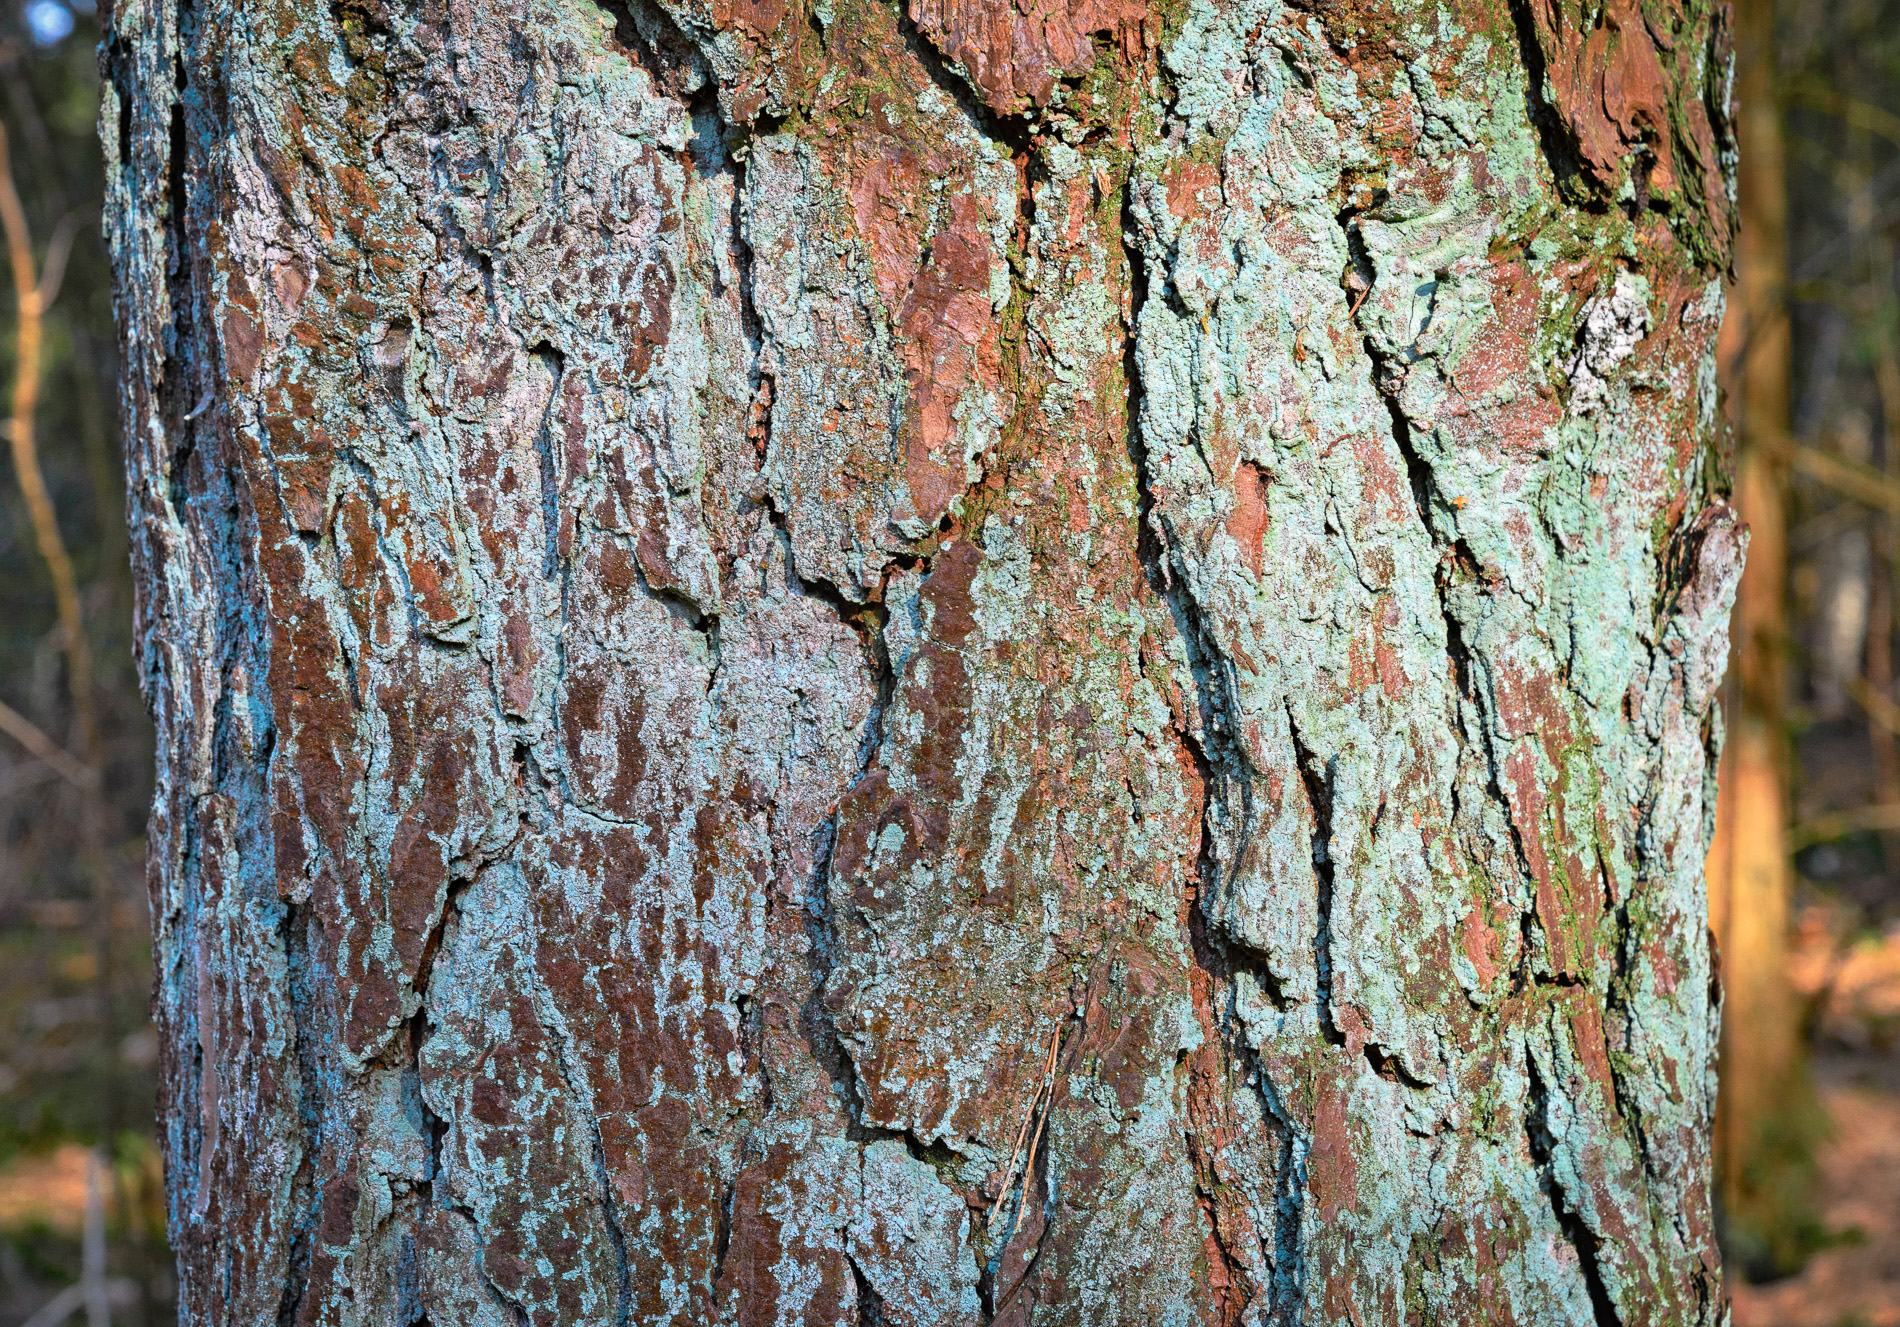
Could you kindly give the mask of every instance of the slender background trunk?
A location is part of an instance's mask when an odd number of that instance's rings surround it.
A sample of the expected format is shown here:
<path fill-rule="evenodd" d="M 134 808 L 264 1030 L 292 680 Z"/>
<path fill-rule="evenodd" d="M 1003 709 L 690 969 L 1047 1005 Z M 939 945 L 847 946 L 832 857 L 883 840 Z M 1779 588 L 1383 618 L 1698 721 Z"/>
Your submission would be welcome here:
<path fill-rule="evenodd" d="M 1710 4 L 1403 8 L 1257 0 L 729 4 L 343 0 L 330 6 L 131 0 L 113 11 L 105 113 L 146 685 L 161 737 L 151 848 L 169 1190 L 184 1312 L 196 1323 L 1717 1322 L 1708 1143 L 1716 1020 L 1704 890 L 1726 622 L 1743 548 L 1710 439 L 1729 221 L 1726 24 Z"/>
<path fill-rule="evenodd" d="M 1739 443 L 1733 502 L 1752 533 L 1747 570 L 1739 589 L 1733 627 L 1736 644 L 1729 743 L 1724 754 L 1715 843 L 1709 859 L 1712 931 L 1718 939 L 1726 1004 L 1723 1031 L 1719 1161 L 1730 1245 L 1741 1263 L 1763 1277 L 1798 1268 L 1814 1235 L 1810 1200 L 1814 1144 L 1822 1121 L 1807 1073 L 1799 1012 L 1786 972 L 1793 872 L 1788 830 L 1790 756 L 1785 735 L 1788 665 L 1786 492 L 1791 413 L 1786 177 L 1775 62 L 1774 0 L 1742 0 L 1737 7 L 1737 135 L 1742 151 L 1738 194 L 1742 223 L 1736 250 L 1734 299 L 1723 328 L 1723 367 Z M 1870 652 L 1869 667 L 1884 662 L 1884 649 Z"/>

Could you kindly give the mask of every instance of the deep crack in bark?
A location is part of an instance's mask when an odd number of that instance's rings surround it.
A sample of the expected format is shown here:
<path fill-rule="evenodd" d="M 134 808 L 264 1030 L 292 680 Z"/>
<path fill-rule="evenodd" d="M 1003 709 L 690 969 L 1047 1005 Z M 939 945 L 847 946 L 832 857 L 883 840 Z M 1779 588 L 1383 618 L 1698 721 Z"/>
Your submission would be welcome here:
<path fill-rule="evenodd" d="M 1140 422 L 1143 391 L 1138 352 L 1140 318 L 1152 290 L 1133 210 L 1135 182 L 1132 173 L 1123 186 L 1122 228 L 1130 291 L 1123 364 L 1127 414 L 1126 443 L 1137 486 L 1137 557 L 1151 588 L 1168 606 L 1186 650 L 1205 742 L 1184 731 L 1180 737 L 1196 768 L 1205 797 L 1189 914 L 1189 957 L 1208 980 L 1223 1053 L 1244 1066 L 1263 1114 L 1279 1137 L 1273 1231 L 1257 1233 L 1269 1272 L 1269 1286 L 1255 1288 L 1241 1314 L 1266 1290 L 1268 1323 L 1296 1320 L 1305 1283 L 1303 1228 L 1306 1196 L 1298 1130 L 1237 1015 L 1237 972 L 1243 965 L 1277 1004 L 1285 1002 L 1278 983 L 1243 946 L 1231 943 L 1207 913 L 1207 896 L 1223 880 L 1212 819 L 1237 815 L 1232 852 L 1237 872 L 1255 824 L 1251 761 L 1238 742 L 1233 725 L 1236 709 L 1231 671 L 1185 579 L 1176 577 L 1170 564 L 1175 554 L 1170 526 L 1158 506 Z M 1210 1207 L 1211 1233 L 1233 1282 L 1244 1285 L 1253 1280 L 1230 1248 Z"/>
<path fill-rule="evenodd" d="M 1463 637 L 1463 624 L 1451 608 L 1449 575 L 1462 566 L 1489 585 L 1488 575 L 1460 537 L 1441 542 L 1432 515 L 1439 495 L 1431 466 L 1418 451 L 1412 437 L 1411 422 L 1399 398 L 1411 365 L 1398 363 L 1379 349 L 1371 334 L 1362 334 L 1362 344 L 1370 366 L 1371 383 L 1388 412 L 1393 443 L 1404 465 L 1423 535 L 1434 550 L 1449 549 L 1449 565 L 1442 553 L 1433 578 L 1435 597 L 1446 635 L 1446 649 L 1457 694 L 1453 704 L 1470 703 L 1477 711 L 1480 749 L 1484 760 L 1487 796 L 1499 810 L 1510 837 L 1519 874 L 1531 901 L 1519 912 L 1520 953 L 1512 974 L 1512 991 L 1519 994 L 1532 980 L 1540 924 L 1536 910 L 1537 876 L 1520 826 L 1501 784 L 1501 761 L 1495 746 L 1496 716 L 1474 670 L 1475 654 Z M 1337 217 L 1347 242 L 1353 273 L 1362 285 L 1352 297 L 1349 313 L 1357 325 L 1358 311 L 1377 283 L 1378 271 L 1359 230 L 1357 208 L 1346 208 Z M 1467 740 L 1462 714 L 1458 716 L 1461 735 Z"/>
<path fill-rule="evenodd" d="M 556 1048 L 556 1061 L 571 1108 L 581 1117 L 607 1235 L 614 1255 L 616 1276 L 615 1319 L 616 1327 L 628 1327 L 632 1313 L 632 1266 L 627 1239 L 620 1219 L 611 1170 L 607 1165 L 604 1140 L 589 1084 L 582 1069 L 573 1063 L 570 1029 L 556 1009 L 551 991 L 537 974 L 533 981 L 537 1020 Z"/>
<path fill-rule="evenodd" d="M 1305 793 L 1313 823 L 1311 858 L 1319 897 L 1313 943 L 1317 991 L 1317 1016 L 1322 1035 L 1334 1046 L 1344 1046 L 1347 1040 L 1336 1024 L 1333 1012 L 1333 914 L 1335 879 L 1332 817 L 1334 793 L 1334 759 L 1321 760 L 1304 742 L 1289 699 L 1287 707 L 1288 726 L 1302 788 Z"/>
<path fill-rule="evenodd" d="M 1597 214 L 1607 210 L 1606 202 L 1584 168 L 1574 132 L 1547 95 L 1548 69 L 1531 6 L 1537 0 L 1508 0 L 1508 7 L 1525 77 L 1526 112 L 1536 131 L 1544 159 L 1559 190 L 1570 203 Z"/>
<path fill-rule="evenodd" d="M 858 1327 L 885 1327 L 886 1317 L 884 1301 L 867 1278 L 854 1256 L 847 1252 L 846 1259 L 854 1280 L 856 1304 L 858 1315 Z"/>
<path fill-rule="evenodd" d="M 1578 1257 L 1597 1327 L 1623 1327 L 1605 1283 L 1598 1255 L 1601 1242 L 1577 1211 L 1569 1206 L 1554 1168 L 1555 1140 L 1549 1129 L 1549 1085 L 1545 1083 L 1527 1047 L 1526 1055 L 1529 1089 L 1525 1121 L 1527 1138 L 1532 1156 L 1542 1171 L 1541 1179 L 1557 1223 Z"/>
<path fill-rule="evenodd" d="M 277 1327 L 295 1327 L 309 1283 L 313 1243 L 322 1195 L 315 1162 L 323 1147 L 322 1069 L 318 1061 L 319 1034 L 311 1026 L 311 1002 L 315 997 L 310 971 L 309 920 L 301 908 L 287 905 L 282 929 L 290 980 L 297 1070 L 299 1120 L 304 1144 L 292 1188 L 307 1195 L 293 1230 L 284 1287 L 277 1310 Z"/>

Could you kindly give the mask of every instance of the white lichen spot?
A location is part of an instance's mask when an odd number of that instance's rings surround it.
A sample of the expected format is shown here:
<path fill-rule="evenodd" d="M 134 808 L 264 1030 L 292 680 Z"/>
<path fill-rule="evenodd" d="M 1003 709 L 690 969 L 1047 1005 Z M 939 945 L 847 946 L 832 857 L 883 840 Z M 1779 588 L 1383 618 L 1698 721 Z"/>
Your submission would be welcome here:
<path fill-rule="evenodd" d="M 1608 379 L 1618 365 L 1628 358 L 1652 326 L 1646 279 L 1627 271 L 1619 271 L 1610 291 L 1592 301 L 1585 315 L 1579 347 L 1569 369 L 1572 414 L 1581 417 L 1601 406 L 1607 394 Z"/>

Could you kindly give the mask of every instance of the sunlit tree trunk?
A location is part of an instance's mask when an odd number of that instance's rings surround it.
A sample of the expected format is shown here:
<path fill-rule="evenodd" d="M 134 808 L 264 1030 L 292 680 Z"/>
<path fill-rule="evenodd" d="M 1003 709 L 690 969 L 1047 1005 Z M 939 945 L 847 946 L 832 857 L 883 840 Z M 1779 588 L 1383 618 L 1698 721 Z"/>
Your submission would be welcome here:
<path fill-rule="evenodd" d="M 125 0 L 112 13 L 106 113 L 146 690 L 162 736 L 151 851 L 172 1231 L 191 1323 L 1716 1323 L 1721 1313 L 1708 1169 L 1715 1020 L 1704 887 L 1727 617 L 1745 542 L 1722 498 L 1712 351 L 1729 251 L 1726 25 L 1712 4 L 1431 8 L 1204 0 L 636 3 L 343 0 L 332 6 Z"/>
<path fill-rule="evenodd" d="M 1712 928 L 1717 938 L 1724 994 L 1720 1131 L 1721 1193 L 1737 1258 L 1758 1275 L 1790 1271 L 1801 1260 L 1817 1107 L 1807 1077 L 1797 1009 L 1786 971 L 1792 877 L 1785 735 L 1787 628 L 1786 447 L 1790 439 L 1790 323 L 1787 305 L 1787 200 L 1780 111 L 1776 89 L 1774 0 L 1739 0 L 1736 33 L 1737 135 L 1741 151 L 1738 197 L 1742 224 L 1736 248 L 1732 300 L 1722 334 L 1722 365 L 1739 440 L 1733 503 L 1752 538 L 1734 617 L 1733 704 L 1723 761 L 1716 836 L 1709 862 Z"/>

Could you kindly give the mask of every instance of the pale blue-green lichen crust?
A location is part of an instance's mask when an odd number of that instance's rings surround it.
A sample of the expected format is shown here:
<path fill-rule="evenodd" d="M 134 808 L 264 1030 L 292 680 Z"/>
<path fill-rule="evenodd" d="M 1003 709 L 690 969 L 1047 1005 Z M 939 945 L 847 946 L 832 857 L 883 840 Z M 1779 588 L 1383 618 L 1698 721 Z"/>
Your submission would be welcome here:
<path fill-rule="evenodd" d="M 112 11 L 104 112 L 146 688 L 161 734 L 150 856 L 165 1056 L 165 1155 L 184 1318 L 208 1323 L 1716 1324 L 1722 1315 L 1707 1189 L 1715 1017 L 1702 881 L 1727 615 L 1745 541 L 1716 494 L 1712 349 L 1724 252 L 1721 17 L 1692 2 L 1620 26 L 1621 101 L 1577 99 L 1575 15 L 1478 3 L 1415 9 L 1259 0 L 738 4 L 346 0 L 334 6 L 126 0 Z"/>

